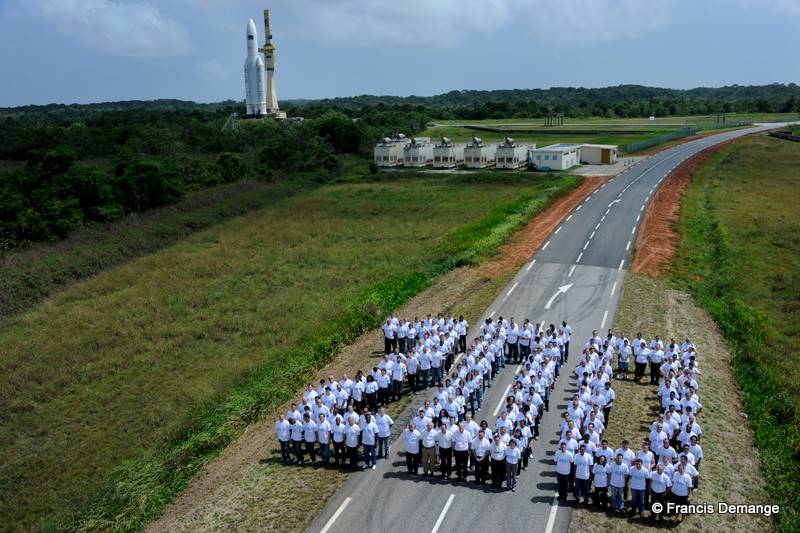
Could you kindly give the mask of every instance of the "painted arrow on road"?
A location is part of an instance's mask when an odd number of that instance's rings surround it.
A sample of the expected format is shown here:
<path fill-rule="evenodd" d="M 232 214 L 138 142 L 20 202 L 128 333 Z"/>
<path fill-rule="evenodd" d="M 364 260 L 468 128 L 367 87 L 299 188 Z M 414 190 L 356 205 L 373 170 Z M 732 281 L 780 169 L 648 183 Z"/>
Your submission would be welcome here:
<path fill-rule="evenodd" d="M 575 284 L 571 283 L 566 285 L 559 287 L 558 291 L 550 298 L 545 306 L 545 309 L 548 310 L 550 309 L 554 301 L 560 294 L 565 293 Z"/>

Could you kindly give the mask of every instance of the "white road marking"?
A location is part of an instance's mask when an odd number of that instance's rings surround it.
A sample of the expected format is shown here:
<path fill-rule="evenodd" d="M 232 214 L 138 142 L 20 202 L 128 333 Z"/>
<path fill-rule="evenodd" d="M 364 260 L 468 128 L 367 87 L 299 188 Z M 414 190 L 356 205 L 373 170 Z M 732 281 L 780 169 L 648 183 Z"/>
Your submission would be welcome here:
<path fill-rule="evenodd" d="M 572 265 L 568 273 L 568 277 L 571 277 L 576 267 L 576 265 Z"/>
<path fill-rule="evenodd" d="M 620 267 L 619 265 L 618 271 L 621 271 L 625 262 L 624 258 L 622 261 L 621 259 Z"/>
<path fill-rule="evenodd" d="M 595 228 L 595 232 L 600 227 L 601 223 L 598 223 Z"/>
<path fill-rule="evenodd" d="M 536 259 L 535 259 L 531 261 L 531 263 L 527 266 L 526 271 L 526 272 L 530 270 L 534 265 L 536 261 Z"/>
<path fill-rule="evenodd" d="M 640 218 L 640 215 L 637 215 L 636 220 L 636 222 L 639 222 Z"/>
<path fill-rule="evenodd" d="M 554 233 L 554 234 L 558 234 L 561 231 L 562 227 L 563 226 L 559 226 Z"/>
<path fill-rule="evenodd" d="M 590 243 L 591 242 L 587 240 L 583 248 L 583 250 L 586 250 L 588 246 Z"/>
<path fill-rule="evenodd" d="M 621 200 L 618 199 L 613 201 L 608 204 L 608 208 L 611 208 L 615 203 L 619 203 Z M 618 197 L 621 196 L 621 192 L 618 196 Z"/>
<path fill-rule="evenodd" d="M 629 251 L 631 245 L 631 241 L 629 240 L 627 243 L 626 247 L 626 251 Z"/>
<path fill-rule="evenodd" d="M 594 235 L 595 237 L 596 231 L 593 231 L 589 238 L 589 240 L 593 239 Z"/>
<path fill-rule="evenodd" d="M 566 221 L 569 221 L 572 217 L 574 215 L 570 214 L 566 219 Z"/>
<path fill-rule="evenodd" d="M 614 285 L 613 283 L 610 295 L 613 296 L 615 293 L 617 285 L 617 282 L 614 282 Z"/>
<path fill-rule="evenodd" d="M 552 533 L 553 528 L 555 523 L 556 516 L 559 508 L 558 497 L 558 493 L 556 493 L 552 503 L 551 508 L 545 530 L 545 533 Z"/>
<path fill-rule="evenodd" d="M 455 497 L 455 494 L 451 494 L 448 499 L 446 503 L 432 529 L 430 533 L 437 533 Z"/>
<path fill-rule="evenodd" d="M 542 252 L 543 251 L 549 246 L 550 243 L 549 239 L 544 245 L 542 248 Z"/>
<path fill-rule="evenodd" d="M 581 252 L 578 257 L 576 261 L 576 263 L 579 263 L 583 255 L 583 252 Z"/>
<path fill-rule="evenodd" d="M 608 315 L 608 310 L 605 310 L 604 313 L 601 323 L 600 327 L 602 330 L 605 326 Z"/>
<path fill-rule="evenodd" d="M 607 215 L 605 215 L 601 217 L 601 222 L 602 222 L 606 219 Z"/>
<path fill-rule="evenodd" d="M 582 206 L 582 204 L 578 206 L 575 210 L 576 212 L 580 210 Z"/>
<path fill-rule="evenodd" d="M 516 282 L 508 291 L 506 295 L 507 298 L 516 288 L 519 284 L 519 282 Z"/>
<path fill-rule="evenodd" d="M 548 301 L 545 306 L 545 310 L 549 310 L 557 297 L 561 294 L 565 294 L 574 284 L 570 282 L 569 284 L 561 286 L 556 292 Z"/>
<path fill-rule="evenodd" d="M 640 209 L 640 211 L 643 211 L 645 207 L 645 204 L 643 204 Z"/>
<path fill-rule="evenodd" d="M 496 311 L 491 311 L 491 312 L 488 316 L 488 318 L 492 318 L 494 316 L 495 312 Z"/>
<path fill-rule="evenodd" d="M 351 497 L 346 497 L 335 513 L 333 515 L 328 521 L 322 529 L 320 533 L 327 533 L 341 514 L 349 504 L 352 499 Z"/>
<path fill-rule="evenodd" d="M 605 213 L 605 215 L 608 215 L 610 212 L 610 207 Z"/>
<path fill-rule="evenodd" d="M 508 384 L 506 388 L 504 393 L 500 399 L 494 412 L 492 416 L 496 416 L 503 405 L 509 393 L 512 384 Z"/>
<path fill-rule="evenodd" d="M 636 227 L 635 225 L 632 229 L 631 234 L 634 234 L 636 229 Z"/>

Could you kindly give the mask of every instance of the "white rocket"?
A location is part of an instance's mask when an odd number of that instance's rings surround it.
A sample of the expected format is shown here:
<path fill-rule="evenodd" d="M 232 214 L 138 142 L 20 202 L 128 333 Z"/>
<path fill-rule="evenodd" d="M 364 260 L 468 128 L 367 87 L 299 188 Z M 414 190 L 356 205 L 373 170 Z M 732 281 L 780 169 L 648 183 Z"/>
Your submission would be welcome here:
<path fill-rule="evenodd" d="M 257 33 L 256 27 L 254 21 L 250 18 L 247 29 L 247 56 L 244 67 L 246 98 L 246 114 L 253 116 L 265 116 L 267 113 L 267 106 L 266 89 L 264 77 L 264 61 L 259 51 Z"/>

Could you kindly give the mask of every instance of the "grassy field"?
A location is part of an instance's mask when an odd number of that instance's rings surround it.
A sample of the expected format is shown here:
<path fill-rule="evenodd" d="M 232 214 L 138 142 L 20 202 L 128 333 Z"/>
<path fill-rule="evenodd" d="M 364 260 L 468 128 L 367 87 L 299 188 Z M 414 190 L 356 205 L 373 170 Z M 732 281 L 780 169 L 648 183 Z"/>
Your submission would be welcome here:
<path fill-rule="evenodd" d="M 641 331 L 646 339 L 658 335 L 667 341 L 673 337 L 681 342 L 687 335 L 698 345 L 699 363 L 703 373 L 699 380 L 699 395 L 704 407 L 699 419 L 703 429 L 702 447 L 704 451 L 700 489 L 693 494 L 692 503 L 769 503 L 752 434 L 742 413 L 742 403 L 730 365 L 730 349 L 710 315 L 697 305 L 688 294 L 672 289 L 668 280 L 658 280 L 629 272 L 626 276 L 623 294 L 613 328 L 631 338 Z M 613 448 L 618 448 L 624 437 L 637 452 L 642 441 L 648 438 L 650 425 L 658 416 L 658 387 L 629 380 L 615 380 L 616 401 L 605 436 Z M 581 507 L 574 510 L 570 531 L 592 533 L 615 531 L 639 531 L 656 529 L 650 520 L 632 519 Z M 713 514 L 688 516 L 680 526 L 680 530 L 714 533 L 722 531 L 759 532 L 771 529 L 770 519 L 749 515 L 734 516 Z"/>
<path fill-rule="evenodd" d="M 72 285 L 25 313 L 13 316 L 0 328 L 2 391 L 0 398 L 0 442 L 5 456 L 0 471 L 0 520 L 9 530 L 60 529 L 72 524 L 89 529 L 127 529 L 141 527 L 187 484 L 191 476 L 260 413 L 286 401 L 309 374 L 389 311 L 429 284 L 442 271 L 486 257 L 518 226 L 581 180 L 557 174 L 545 178 L 489 172 L 447 177 L 387 176 L 328 185 L 294 195 L 191 235 L 171 245 Z"/>
<path fill-rule="evenodd" d="M 796 205 L 800 199 L 800 143 L 759 136 L 744 139 L 725 148 L 710 158 L 685 190 L 681 206 L 681 217 L 678 227 L 681 238 L 673 264 L 674 277 L 679 286 L 691 292 L 702 306 L 709 310 L 733 347 L 733 367 L 744 397 L 771 498 L 784 508 L 777 520 L 779 530 L 788 532 L 800 530 L 800 354 L 798 347 L 800 340 L 800 222 Z"/>

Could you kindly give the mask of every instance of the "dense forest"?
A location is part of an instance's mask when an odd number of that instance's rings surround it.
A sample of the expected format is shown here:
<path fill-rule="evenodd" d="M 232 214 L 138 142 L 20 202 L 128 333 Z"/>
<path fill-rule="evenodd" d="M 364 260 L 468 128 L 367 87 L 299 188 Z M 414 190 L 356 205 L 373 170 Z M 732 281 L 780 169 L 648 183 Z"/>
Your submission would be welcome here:
<path fill-rule="evenodd" d="M 289 100 L 282 103 L 289 116 L 305 116 L 305 122 L 239 121 L 239 128 L 222 128 L 231 114 L 241 110 L 242 104 L 232 101 L 204 104 L 175 100 L 137 101 L 0 108 L 0 161 L 13 162 L 0 167 L 0 251 L 24 246 L 33 242 L 60 238 L 85 223 L 104 223 L 132 213 L 175 202 L 190 190 L 244 179 L 273 180 L 289 172 L 316 171 L 317 179 L 337 174 L 340 165 L 336 153 L 370 154 L 373 143 L 380 137 L 400 131 L 410 134 L 423 130 L 430 120 L 538 117 L 554 112 L 570 117 L 635 117 L 742 112 L 800 112 L 800 85 L 773 84 L 764 86 L 737 86 L 684 90 L 664 89 L 630 85 L 597 89 L 571 88 L 483 91 L 455 91 L 431 97 L 362 96 L 311 101 Z"/>

